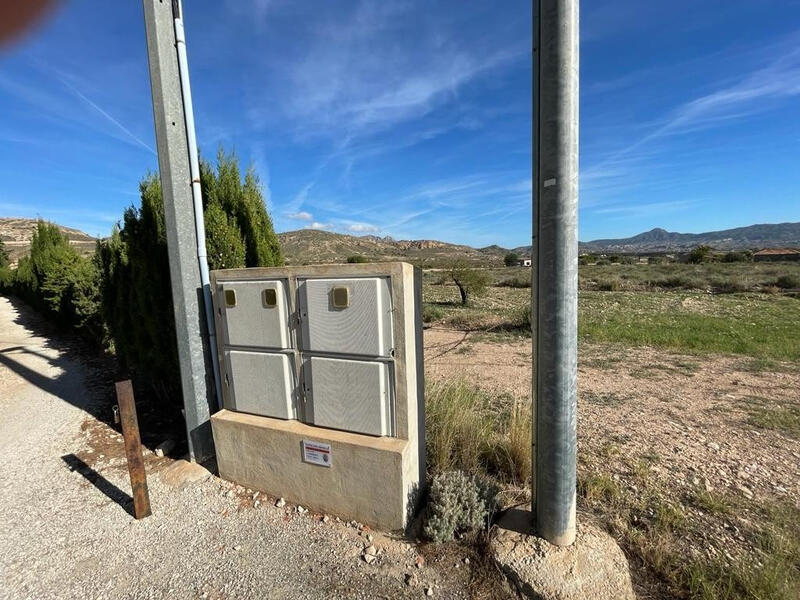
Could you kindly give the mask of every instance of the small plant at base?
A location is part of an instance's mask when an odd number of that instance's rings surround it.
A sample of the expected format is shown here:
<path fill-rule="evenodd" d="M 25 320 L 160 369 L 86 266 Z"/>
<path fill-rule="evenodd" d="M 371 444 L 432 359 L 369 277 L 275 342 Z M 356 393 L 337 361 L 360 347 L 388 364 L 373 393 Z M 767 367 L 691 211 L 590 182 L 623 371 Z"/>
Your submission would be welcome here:
<path fill-rule="evenodd" d="M 423 322 L 428 323 L 441 320 L 444 316 L 444 311 L 437 306 L 428 304 L 423 304 L 422 317 Z"/>
<path fill-rule="evenodd" d="M 467 474 L 462 471 L 450 471 L 435 475 L 431 483 L 429 500 L 425 519 L 424 532 L 425 536 L 437 543 L 452 540 L 456 533 L 476 533 L 488 523 L 496 508 L 496 498 L 498 490 L 493 484 L 477 476 Z"/>

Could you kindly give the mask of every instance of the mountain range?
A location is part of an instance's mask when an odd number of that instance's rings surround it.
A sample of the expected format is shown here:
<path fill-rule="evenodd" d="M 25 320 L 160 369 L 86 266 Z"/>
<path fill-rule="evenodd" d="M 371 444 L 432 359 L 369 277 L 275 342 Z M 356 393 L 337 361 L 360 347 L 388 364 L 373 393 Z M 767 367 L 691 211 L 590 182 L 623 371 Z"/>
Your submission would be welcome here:
<path fill-rule="evenodd" d="M 305 229 L 277 234 L 288 264 L 344 262 L 349 257 L 358 255 L 370 260 L 402 260 L 429 267 L 443 266 L 457 259 L 487 266 L 502 266 L 504 257 L 510 250 L 522 256 L 529 256 L 532 247 L 525 246 L 509 249 L 496 245 L 479 248 L 433 240 L 399 240 L 371 235 L 358 236 L 315 230 Z M 761 224 L 725 230 L 693 234 L 671 232 L 658 228 L 627 238 L 594 240 L 580 243 L 580 252 L 641 254 L 650 253 L 685 252 L 699 245 L 707 245 L 719 250 L 736 250 L 778 247 L 800 247 L 800 223 L 782 223 L 778 224 Z M 36 219 L 0 218 L 0 236 L 14 261 L 27 251 L 36 223 Z M 83 252 L 88 253 L 94 249 L 94 238 L 76 229 L 60 227 L 74 245 Z"/>

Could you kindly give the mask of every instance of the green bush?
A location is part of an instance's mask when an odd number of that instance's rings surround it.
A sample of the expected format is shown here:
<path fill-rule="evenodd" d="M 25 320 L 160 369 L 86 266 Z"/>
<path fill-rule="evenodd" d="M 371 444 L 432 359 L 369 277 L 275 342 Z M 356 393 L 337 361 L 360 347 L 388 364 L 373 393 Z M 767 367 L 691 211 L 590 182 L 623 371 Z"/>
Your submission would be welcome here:
<path fill-rule="evenodd" d="M 428 304 L 423 304 L 422 319 L 424 323 L 428 323 L 437 321 L 441 320 L 444 316 L 444 311 L 439 307 L 434 305 Z"/>
<path fill-rule="evenodd" d="M 714 258 L 713 250 L 710 246 L 702 245 L 693 249 L 689 254 L 688 259 L 689 263 L 698 264 L 708 262 L 712 262 Z"/>
<path fill-rule="evenodd" d="M 620 291 L 622 287 L 621 281 L 616 278 L 611 279 L 606 279 L 598 280 L 597 285 L 597 289 L 600 291 Z"/>
<path fill-rule="evenodd" d="M 498 287 L 521 288 L 531 288 L 531 282 L 530 278 L 518 277 L 512 277 L 500 281 L 495 285 Z"/>
<path fill-rule="evenodd" d="M 0 239 L 0 270 L 8 268 L 9 263 L 9 256 L 4 243 L 2 239 Z"/>
<path fill-rule="evenodd" d="M 14 293 L 42 312 L 58 325 L 75 329 L 82 335 L 100 344 L 104 336 L 102 322 L 99 316 L 99 278 L 95 261 L 80 256 L 56 225 L 40 220 L 32 237 L 30 254 L 20 260 L 15 270 L 4 268 L 0 285 L 4 291 Z"/>
<path fill-rule="evenodd" d="M 432 479 L 424 524 L 424 533 L 427 538 L 439 543 L 452 540 L 456 533 L 473 535 L 485 528 L 496 510 L 498 489 L 490 482 L 480 477 L 460 471 L 451 471 L 438 474 Z"/>
<path fill-rule="evenodd" d="M 350 264 L 358 264 L 367 263 L 370 261 L 367 257 L 360 255 L 354 255 L 347 257 L 346 262 Z"/>
<path fill-rule="evenodd" d="M 742 251 L 740 252 L 732 251 L 726 253 L 722 258 L 722 262 L 728 263 L 743 262 L 752 262 L 753 260 L 752 252 L 748 251 Z"/>
<path fill-rule="evenodd" d="M 147 384 L 163 399 L 179 405 L 181 399 L 176 339 L 162 195 L 159 177 L 150 173 L 140 184 L 141 203 L 139 208 L 130 207 L 124 214 L 122 228 L 114 230 L 109 238 L 98 245 L 96 259 L 101 271 L 102 315 L 122 367 L 132 370 L 140 382 Z M 250 169 L 242 183 L 236 158 L 219 151 L 216 173 L 206 162 L 200 163 L 206 224 L 206 244 L 210 269 L 279 265 L 284 261 L 254 173 Z"/>
<path fill-rule="evenodd" d="M 504 257 L 504 263 L 506 267 L 514 266 L 519 262 L 520 258 L 518 254 L 514 252 L 508 252 Z"/>

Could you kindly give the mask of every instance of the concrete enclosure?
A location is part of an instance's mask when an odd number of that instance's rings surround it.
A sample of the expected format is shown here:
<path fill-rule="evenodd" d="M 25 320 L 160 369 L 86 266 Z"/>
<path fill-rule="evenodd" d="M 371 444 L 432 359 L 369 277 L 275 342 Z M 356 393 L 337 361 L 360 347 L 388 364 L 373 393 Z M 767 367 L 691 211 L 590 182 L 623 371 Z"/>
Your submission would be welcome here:
<path fill-rule="evenodd" d="M 211 272 L 219 357 L 222 372 L 224 409 L 211 417 L 220 476 L 313 509 L 357 520 L 385 530 L 404 530 L 416 507 L 416 497 L 425 477 L 424 397 L 421 315 L 421 271 L 404 262 L 224 270 Z"/>

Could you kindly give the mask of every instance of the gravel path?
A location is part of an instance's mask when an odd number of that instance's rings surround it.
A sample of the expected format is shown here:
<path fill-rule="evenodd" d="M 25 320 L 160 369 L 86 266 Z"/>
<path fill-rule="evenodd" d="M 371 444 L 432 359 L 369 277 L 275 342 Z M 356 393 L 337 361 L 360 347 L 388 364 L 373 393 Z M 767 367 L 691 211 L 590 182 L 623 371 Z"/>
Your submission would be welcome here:
<path fill-rule="evenodd" d="M 421 598 L 429 587 L 436 598 L 500 597 L 502 588 L 480 557 L 464 562 L 467 550 L 461 547 L 424 548 L 374 532 L 361 531 L 332 517 L 323 522 L 322 515 L 299 514 L 293 506 L 275 507 L 274 498 L 253 498 L 253 493 L 211 476 L 181 488 L 172 486 L 161 476 L 173 461 L 146 453 L 153 516 L 136 522 L 124 507 L 130 489 L 121 438 L 112 428 L 95 418 L 110 381 L 82 363 L 78 353 L 39 333 L 46 330 L 40 319 L 22 304 L 0 297 L 0 522 L 4 523 L 0 537 L 0 598 L 62 599 L 73 598 L 258 598 L 269 599 L 366 598 Z M 361 558 L 369 532 L 378 551 L 377 560 L 369 565 Z M 414 564 L 422 552 L 426 559 L 420 568 Z"/>

